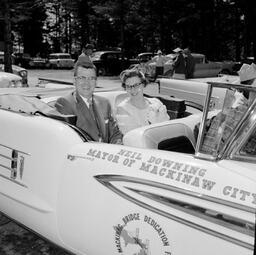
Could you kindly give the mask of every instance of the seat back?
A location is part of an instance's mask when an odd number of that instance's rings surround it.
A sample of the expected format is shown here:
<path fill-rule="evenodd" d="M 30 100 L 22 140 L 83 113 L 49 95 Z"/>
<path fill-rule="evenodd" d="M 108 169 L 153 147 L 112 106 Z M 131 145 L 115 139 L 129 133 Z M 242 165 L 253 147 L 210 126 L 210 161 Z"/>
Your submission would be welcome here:
<path fill-rule="evenodd" d="M 133 130 L 129 132 L 125 135 L 123 139 L 124 145 L 143 148 L 157 149 L 177 151 L 188 152 L 192 153 L 196 143 L 193 132 L 195 125 L 200 121 L 201 115 L 191 115 L 187 117 L 164 122 L 146 126 Z M 186 146 L 182 149 L 182 145 Z"/>

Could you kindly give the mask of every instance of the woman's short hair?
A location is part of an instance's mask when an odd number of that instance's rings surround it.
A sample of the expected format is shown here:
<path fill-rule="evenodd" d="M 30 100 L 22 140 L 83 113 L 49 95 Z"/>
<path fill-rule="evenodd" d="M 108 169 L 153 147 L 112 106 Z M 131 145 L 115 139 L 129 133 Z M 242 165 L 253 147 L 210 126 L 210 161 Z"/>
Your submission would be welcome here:
<path fill-rule="evenodd" d="M 144 74 L 140 71 L 136 69 L 130 69 L 132 70 L 127 69 L 127 70 L 122 71 L 120 75 L 120 78 L 122 83 L 122 87 L 125 88 L 125 81 L 129 78 L 135 77 L 139 77 L 141 79 L 141 83 L 145 86 L 147 85 L 147 82 Z"/>

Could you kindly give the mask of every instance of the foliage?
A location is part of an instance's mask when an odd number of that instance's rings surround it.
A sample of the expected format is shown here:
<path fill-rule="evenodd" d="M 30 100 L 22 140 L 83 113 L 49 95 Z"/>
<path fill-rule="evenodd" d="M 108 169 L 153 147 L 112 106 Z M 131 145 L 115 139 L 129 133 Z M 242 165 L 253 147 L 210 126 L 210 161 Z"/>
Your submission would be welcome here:
<path fill-rule="evenodd" d="M 79 54 L 86 43 L 90 42 L 94 44 L 96 49 L 102 49 L 121 48 L 129 58 L 143 51 L 155 51 L 160 48 L 166 53 L 170 53 L 175 47 L 190 47 L 192 51 L 206 54 L 211 59 L 238 59 L 245 56 L 256 55 L 256 32 L 254 28 L 254 18 L 256 13 L 255 0 L 149 0 L 71 0 L 10 0 L 10 5 L 12 20 L 12 26 L 15 42 L 24 45 L 24 50 L 32 55 L 47 53 L 51 51 L 65 51 L 74 54 Z"/>

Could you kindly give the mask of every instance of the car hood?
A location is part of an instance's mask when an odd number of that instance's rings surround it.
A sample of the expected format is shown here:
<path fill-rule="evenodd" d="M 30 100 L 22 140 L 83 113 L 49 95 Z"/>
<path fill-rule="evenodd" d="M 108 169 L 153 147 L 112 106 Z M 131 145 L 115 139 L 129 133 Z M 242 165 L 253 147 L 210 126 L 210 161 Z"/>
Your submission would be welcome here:
<path fill-rule="evenodd" d="M 10 73 L 0 71 L 0 81 L 5 80 L 21 80 L 21 77 L 17 75 Z"/>

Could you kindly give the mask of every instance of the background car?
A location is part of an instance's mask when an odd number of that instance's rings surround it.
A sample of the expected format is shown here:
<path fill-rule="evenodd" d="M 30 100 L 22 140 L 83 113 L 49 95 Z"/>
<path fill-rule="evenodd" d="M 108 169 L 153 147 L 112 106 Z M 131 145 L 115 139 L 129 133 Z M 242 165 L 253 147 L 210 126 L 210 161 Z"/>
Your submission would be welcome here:
<path fill-rule="evenodd" d="M 13 52 L 12 57 L 13 64 L 20 66 L 24 68 L 29 68 L 29 62 L 31 61 L 31 57 L 30 54 L 26 53 L 14 53 Z"/>
<path fill-rule="evenodd" d="M 131 65 L 136 64 L 138 64 L 142 62 L 147 62 L 151 60 L 156 54 L 155 54 L 151 52 L 144 52 L 139 54 L 138 54 L 136 58 L 132 59 L 130 59 L 130 63 Z"/>
<path fill-rule="evenodd" d="M 53 53 L 49 55 L 49 62 L 48 66 L 51 68 L 73 68 L 74 66 L 74 61 L 69 53 Z"/>
<path fill-rule="evenodd" d="M 130 65 L 130 64 L 129 60 L 125 57 L 123 55 L 121 51 L 96 51 L 92 57 L 92 61 L 94 65 L 95 65 L 97 69 L 98 75 L 119 75 L 122 70 L 127 69 Z"/>
<path fill-rule="evenodd" d="M 12 65 L 13 74 L 19 75 L 22 79 L 22 83 L 24 87 L 27 87 L 28 85 L 28 73 L 26 69 L 22 67 L 16 65 Z M 2 64 L 0 64 L 0 71 L 4 72 L 4 65 Z"/>
<path fill-rule="evenodd" d="M 47 58 L 35 57 L 36 58 L 31 58 L 31 60 L 29 62 L 29 67 L 32 68 L 49 68 L 50 66 L 49 62 Z"/>
<path fill-rule="evenodd" d="M 164 67 L 164 74 L 166 75 L 170 75 L 172 74 L 172 68 L 173 69 L 172 65 L 176 56 L 177 55 L 170 53 L 172 54 L 168 54 L 164 56 L 164 62 L 165 60 Z M 153 58 L 148 61 L 148 65 L 150 66 L 151 72 L 152 72 L 150 76 L 154 77 L 155 75 L 156 63 L 156 59 Z M 169 72 L 167 71 L 171 71 L 171 72 Z M 167 74 L 166 74 L 167 72 L 169 73 Z"/>
<path fill-rule="evenodd" d="M 22 80 L 22 78 L 20 76 L 10 73 L 0 71 L 0 88 L 12 88 L 23 87 Z"/>
<path fill-rule="evenodd" d="M 195 53 L 191 53 L 194 58 L 196 64 L 195 67 L 194 78 L 198 78 L 211 77 L 217 76 L 220 74 L 233 74 L 234 72 L 234 67 L 236 63 L 237 62 L 231 61 L 224 61 L 220 62 L 212 61 L 207 60 L 206 56 L 203 54 Z M 168 76 L 168 77 L 172 76 L 173 72 L 173 63 L 175 60 L 175 54 L 170 54 L 166 55 L 166 61 L 164 65 L 164 76 Z M 154 76 L 155 70 L 155 62 L 149 61 L 149 65 L 152 67 L 152 71 L 151 76 Z"/>

